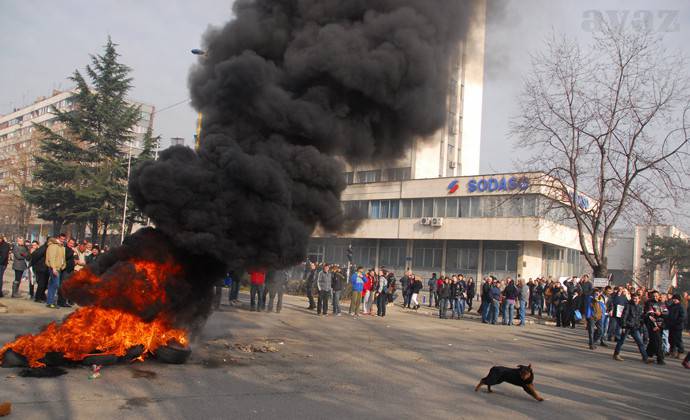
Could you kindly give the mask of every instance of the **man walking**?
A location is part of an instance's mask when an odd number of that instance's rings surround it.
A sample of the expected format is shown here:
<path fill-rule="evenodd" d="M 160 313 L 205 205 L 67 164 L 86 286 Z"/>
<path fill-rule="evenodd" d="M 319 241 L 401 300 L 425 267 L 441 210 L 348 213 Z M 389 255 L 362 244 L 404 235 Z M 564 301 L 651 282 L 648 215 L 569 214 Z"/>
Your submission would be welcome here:
<path fill-rule="evenodd" d="M 328 303 L 329 297 L 332 291 L 332 273 L 330 273 L 330 264 L 324 264 L 322 271 L 318 273 L 316 283 L 318 291 L 317 314 L 318 315 L 328 316 Z"/>
<path fill-rule="evenodd" d="M 386 276 L 384 276 L 383 272 L 379 271 L 379 275 L 377 276 L 376 295 L 377 312 L 377 316 L 382 317 L 386 316 L 386 306 L 388 302 L 387 289 L 388 291 L 388 284 Z"/>
<path fill-rule="evenodd" d="M 429 307 L 432 307 L 434 304 L 434 296 L 438 297 L 437 296 L 436 292 L 437 286 L 437 282 L 436 273 L 432 273 L 432 277 L 428 280 L 429 294 Z M 438 306 L 438 299 L 436 299 L 436 306 Z"/>
<path fill-rule="evenodd" d="M 662 310 L 659 298 L 659 292 L 653 290 L 651 299 L 647 301 L 644 311 L 644 316 L 645 322 L 649 336 L 649 342 L 646 351 L 649 356 L 652 357 L 656 355 L 657 364 L 664 365 L 664 353 L 661 334 L 662 334 L 663 323 Z"/>
<path fill-rule="evenodd" d="M 668 314 L 665 323 L 669 330 L 670 352 L 672 358 L 679 358 L 679 355 L 684 352 L 684 348 L 682 340 L 683 325 L 686 315 L 685 309 L 681 303 L 681 297 L 675 293 L 672 297 L 670 306 L 668 308 Z"/>
<path fill-rule="evenodd" d="M 613 359 L 619 361 L 623 361 L 623 358 L 619 355 L 626 338 L 628 334 L 631 334 L 637 345 L 643 361 L 646 363 L 650 363 L 647 353 L 645 349 L 641 334 L 641 329 L 643 325 L 643 309 L 638 295 L 633 295 L 632 300 L 625 305 L 621 318 L 621 336 L 616 345 L 613 356 Z"/>

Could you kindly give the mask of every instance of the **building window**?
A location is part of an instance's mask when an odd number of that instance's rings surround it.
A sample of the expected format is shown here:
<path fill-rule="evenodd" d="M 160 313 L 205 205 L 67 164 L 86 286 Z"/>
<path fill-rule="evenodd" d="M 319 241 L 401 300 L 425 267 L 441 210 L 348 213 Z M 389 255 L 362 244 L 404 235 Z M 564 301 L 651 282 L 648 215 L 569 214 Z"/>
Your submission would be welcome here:
<path fill-rule="evenodd" d="M 354 182 L 354 173 L 352 172 L 344 172 L 344 176 L 346 184 L 349 185 L 353 184 Z"/>
<path fill-rule="evenodd" d="M 436 198 L 432 200 L 434 204 L 433 216 L 436 217 L 445 217 L 446 215 L 446 199 L 444 198 Z"/>
<path fill-rule="evenodd" d="M 446 208 L 445 217 L 451 217 L 453 218 L 458 217 L 458 198 L 453 197 L 451 198 L 447 198 L 446 201 Z"/>
<path fill-rule="evenodd" d="M 423 207 L 422 216 L 425 217 L 433 217 L 434 212 L 433 209 L 434 199 L 430 198 L 425 198 L 427 199 L 423 199 Z"/>
<path fill-rule="evenodd" d="M 404 199 L 403 201 L 402 199 L 402 218 L 411 218 L 412 216 L 412 200 L 408 199 Z"/>
<path fill-rule="evenodd" d="M 359 171 L 356 175 L 357 183 L 366 183 L 381 182 L 381 170 Z"/>
<path fill-rule="evenodd" d="M 379 265 L 391 268 L 398 268 L 402 269 L 405 268 L 406 246 L 406 240 L 381 240 L 379 254 Z"/>
<path fill-rule="evenodd" d="M 423 215 L 423 199 L 413 199 L 412 202 L 412 212 L 413 218 L 421 218 Z"/>
<path fill-rule="evenodd" d="M 413 247 L 413 264 L 415 269 L 423 268 L 428 269 L 438 269 L 440 272 L 441 264 L 442 248 L 443 244 L 442 241 L 415 240 Z"/>
<path fill-rule="evenodd" d="M 447 245 L 446 262 L 446 271 L 453 273 L 459 273 L 464 271 L 475 272 L 478 268 L 478 243 L 469 241 L 448 241 Z"/>
<path fill-rule="evenodd" d="M 411 167 L 405 167 L 403 168 L 389 168 L 384 170 L 384 181 L 400 181 L 407 180 L 411 178 Z"/>

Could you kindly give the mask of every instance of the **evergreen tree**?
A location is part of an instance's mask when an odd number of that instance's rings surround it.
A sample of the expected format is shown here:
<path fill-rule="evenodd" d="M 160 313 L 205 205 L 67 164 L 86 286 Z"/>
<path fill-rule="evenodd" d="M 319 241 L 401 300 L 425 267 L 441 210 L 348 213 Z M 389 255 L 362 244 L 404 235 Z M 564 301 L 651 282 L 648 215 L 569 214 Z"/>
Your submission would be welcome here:
<path fill-rule="evenodd" d="M 132 86 L 131 69 L 118 61 L 116 46 L 109 37 L 102 55 L 91 55 L 91 64 L 85 67 L 90 84 L 77 69 L 70 78 L 76 85 L 73 110 L 63 111 L 53 108 L 57 121 L 64 130 L 57 131 L 45 126 L 37 126 L 44 136 L 40 151 L 36 158 L 37 167 L 35 173 L 38 185 L 25 191 L 26 199 L 40 208 L 40 217 L 53 221 L 56 227 L 66 222 L 90 223 L 92 230 L 92 239 L 97 240 L 96 234 L 99 226 L 102 230 L 101 243 L 105 238 L 109 227 L 118 221 L 121 215 L 126 185 L 127 144 L 133 139 L 133 128 L 140 118 L 140 108 L 127 103 L 126 96 Z"/>

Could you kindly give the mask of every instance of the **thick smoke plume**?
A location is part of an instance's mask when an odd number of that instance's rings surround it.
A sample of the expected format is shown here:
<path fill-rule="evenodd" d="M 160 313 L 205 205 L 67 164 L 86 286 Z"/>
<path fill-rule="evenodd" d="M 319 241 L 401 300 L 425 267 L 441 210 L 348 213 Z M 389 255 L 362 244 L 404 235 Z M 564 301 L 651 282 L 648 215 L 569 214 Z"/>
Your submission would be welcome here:
<path fill-rule="evenodd" d="M 283 267 L 303 260 L 308 240 L 317 223 L 329 232 L 341 229 L 349 218 L 341 210 L 340 195 L 345 187 L 339 156 L 350 161 L 389 160 L 400 156 L 415 137 L 431 135 L 445 124 L 450 61 L 475 14 L 474 1 L 454 0 L 239 0 L 234 3 L 235 18 L 221 28 L 210 28 L 203 40 L 207 54 L 190 73 L 189 82 L 193 104 L 203 115 L 201 147 L 198 153 L 183 147 L 173 147 L 162 153 L 158 161 L 145 164 L 136 170 L 129 187 L 136 203 L 174 243 L 191 256 L 209 255 L 230 267 Z"/>

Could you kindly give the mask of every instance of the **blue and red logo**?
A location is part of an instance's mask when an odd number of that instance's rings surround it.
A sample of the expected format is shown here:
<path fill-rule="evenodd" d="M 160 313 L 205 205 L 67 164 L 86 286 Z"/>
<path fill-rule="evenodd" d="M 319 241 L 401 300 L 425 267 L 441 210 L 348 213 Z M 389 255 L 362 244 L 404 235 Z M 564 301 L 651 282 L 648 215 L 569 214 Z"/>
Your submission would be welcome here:
<path fill-rule="evenodd" d="M 459 188 L 459 184 L 458 180 L 454 180 L 450 182 L 447 187 L 448 191 L 448 194 L 451 194 L 456 192 Z"/>

